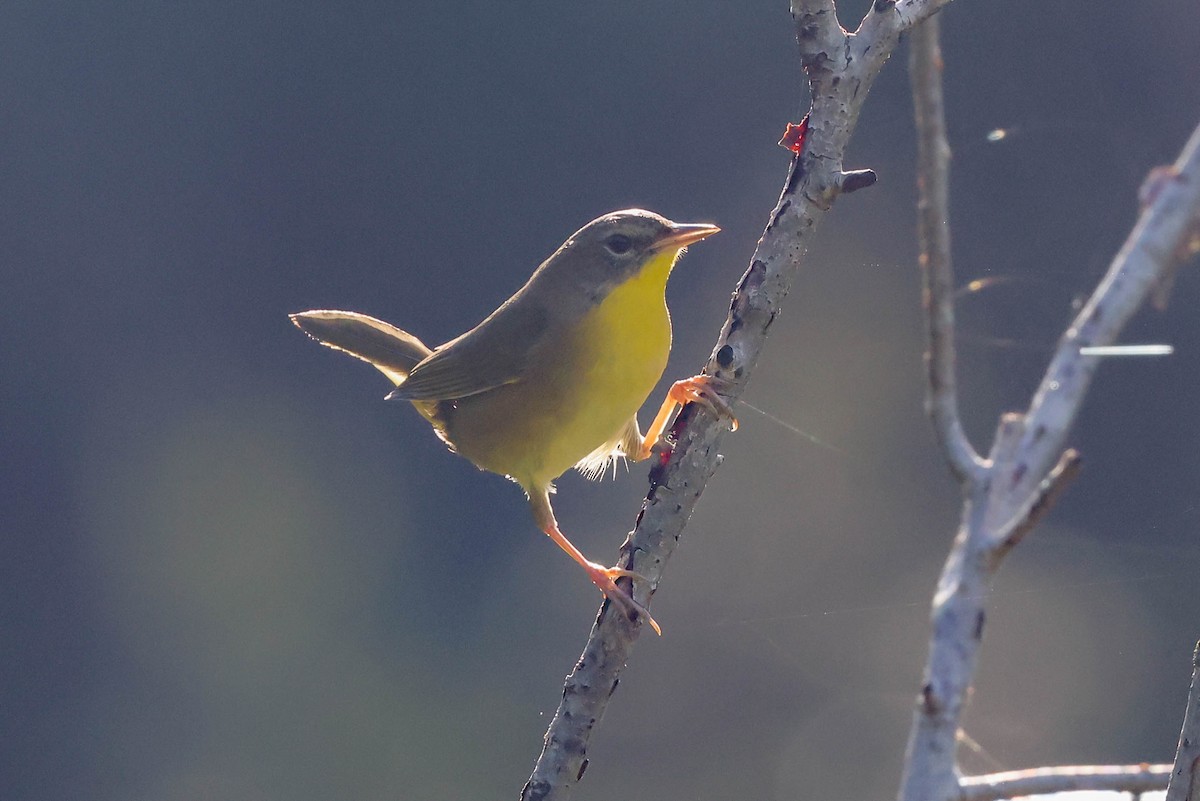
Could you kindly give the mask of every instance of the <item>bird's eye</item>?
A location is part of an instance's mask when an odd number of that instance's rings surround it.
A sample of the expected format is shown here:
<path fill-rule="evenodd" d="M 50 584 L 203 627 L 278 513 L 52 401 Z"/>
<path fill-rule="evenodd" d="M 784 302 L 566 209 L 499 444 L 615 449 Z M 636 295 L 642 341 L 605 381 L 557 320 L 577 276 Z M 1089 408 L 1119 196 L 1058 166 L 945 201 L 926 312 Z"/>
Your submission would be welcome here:
<path fill-rule="evenodd" d="M 615 255 L 621 255 L 629 251 L 632 247 L 632 242 L 630 238 L 621 234 L 614 234 L 607 239 L 605 243 L 606 248 Z"/>

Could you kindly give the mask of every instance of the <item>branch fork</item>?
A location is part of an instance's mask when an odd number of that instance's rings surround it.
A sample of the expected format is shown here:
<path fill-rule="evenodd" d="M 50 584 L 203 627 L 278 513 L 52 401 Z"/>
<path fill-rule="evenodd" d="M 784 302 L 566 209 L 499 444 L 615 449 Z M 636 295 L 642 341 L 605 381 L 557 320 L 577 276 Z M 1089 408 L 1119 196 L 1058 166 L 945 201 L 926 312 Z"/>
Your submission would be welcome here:
<path fill-rule="evenodd" d="M 999 777 L 960 778 L 956 760 L 957 735 L 976 667 L 983 631 L 987 591 L 1005 556 L 1029 534 L 1080 470 L 1080 454 L 1064 445 L 1100 360 L 1080 353 L 1082 345 L 1110 345 L 1153 289 L 1165 285 L 1200 211 L 1200 126 L 1193 134 L 1177 161 L 1144 196 L 1140 219 L 1098 287 L 1064 333 L 1027 412 L 1001 417 L 987 460 L 980 459 L 965 435 L 958 414 L 955 369 L 953 288 L 948 217 L 949 148 L 946 139 L 941 83 L 942 63 L 938 42 L 938 20 L 934 17 L 914 33 L 910 68 L 918 133 L 918 225 L 926 327 L 927 409 L 946 461 L 964 491 L 960 528 L 939 580 L 932 611 L 933 634 L 921 692 L 913 716 L 900 795 L 900 801 L 978 801 L 1070 789 L 1118 789 L 1130 792 L 1161 788 L 1166 766 L 1123 768 L 1050 768 Z"/>

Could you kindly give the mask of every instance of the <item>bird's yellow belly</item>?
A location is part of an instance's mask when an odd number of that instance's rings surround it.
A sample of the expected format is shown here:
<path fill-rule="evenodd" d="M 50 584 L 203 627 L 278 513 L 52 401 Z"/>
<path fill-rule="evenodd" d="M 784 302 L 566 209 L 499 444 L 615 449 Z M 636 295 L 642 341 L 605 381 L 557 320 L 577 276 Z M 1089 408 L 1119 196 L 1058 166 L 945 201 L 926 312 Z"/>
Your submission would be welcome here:
<path fill-rule="evenodd" d="M 458 401 L 448 422 L 448 435 L 458 451 L 481 468 L 511 477 L 528 489 L 543 487 L 617 435 L 642 405 L 664 371 L 671 347 L 671 324 L 665 301 L 665 285 L 675 253 L 671 258 L 647 265 L 640 274 L 614 289 L 555 346 L 517 382 Z"/>

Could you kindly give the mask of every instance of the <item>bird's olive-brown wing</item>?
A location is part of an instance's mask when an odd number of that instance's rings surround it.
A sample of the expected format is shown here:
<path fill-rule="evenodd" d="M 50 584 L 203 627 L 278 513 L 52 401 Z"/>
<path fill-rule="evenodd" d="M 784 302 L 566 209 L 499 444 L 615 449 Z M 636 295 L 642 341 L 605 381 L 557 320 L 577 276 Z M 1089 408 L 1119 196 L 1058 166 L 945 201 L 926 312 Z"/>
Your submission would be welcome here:
<path fill-rule="evenodd" d="M 415 401 L 453 400 L 478 394 L 519 380 L 535 356 L 540 344 L 554 334 L 552 316 L 543 305 L 527 295 L 522 303 L 519 293 L 473 329 L 440 347 L 414 367 L 409 376 L 388 398 Z"/>

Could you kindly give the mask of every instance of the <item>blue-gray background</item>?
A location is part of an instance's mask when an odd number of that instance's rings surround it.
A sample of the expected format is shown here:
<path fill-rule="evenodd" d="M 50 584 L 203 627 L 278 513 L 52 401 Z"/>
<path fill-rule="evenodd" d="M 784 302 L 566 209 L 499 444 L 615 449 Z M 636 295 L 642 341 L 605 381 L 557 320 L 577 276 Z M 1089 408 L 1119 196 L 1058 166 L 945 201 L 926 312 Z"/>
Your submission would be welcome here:
<path fill-rule="evenodd" d="M 686 376 L 703 362 L 784 176 L 788 157 L 774 142 L 805 107 L 786 2 L 112 3 L 8 0 L 0 19 L 0 799 L 466 799 L 515 797 L 599 602 L 583 575 L 534 529 L 518 489 L 447 454 L 409 407 L 381 402 L 387 383 L 371 369 L 306 341 L 284 315 L 312 307 L 357 309 L 395 322 L 435 344 L 464 330 L 501 302 L 568 233 L 603 211 L 635 205 L 725 228 L 682 261 L 669 291 L 678 337 L 667 377 Z M 667 636 L 641 642 L 594 747 L 579 798 L 891 797 L 924 654 L 928 599 L 956 520 L 956 495 L 922 416 L 919 298 L 913 239 L 913 145 L 903 50 L 874 89 L 847 163 L 880 172 L 878 187 L 842 199 L 823 225 L 746 399 L 827 443 L 819 446 L 748 409 L 653 604 Z M 1191 2 L 1164 0 L 1131 6 L 961 2 L 945 15 L 948 97 L 955 154 L 954 231 L 960 281 L 999 276 L 1004 282 L 961 299 L 963 400 L 967 428 L 982 447 L 1000 412 L 1025 403 L 1073 301 L 1092 287 L 1132 223 L 1141 175 L 1175 155 L 1200 115 L 1200 23 Z M 1087 469 L 1045 526 L 1013 556 L 998 584 L 967 732 L 987 751 L 965 757 L 973 772 L 1053 762 L 1166 760 L 1172 754 L 1200 616 L 1200 458 L 1197 454 L 1200 279 L 1183 271 L 1168 313 L 1139 315 L 1125 340 L 1174 343 L 1176 356 L 1107 364 L 1074 434 Z M 611 561 L 645 493 L 644 466 L 611 482 L 563 478 L 556 506 L 565 529 L 594 559 Z M 1000 126 L 1013 135 L 991 145 L 984 135 Z"/>

